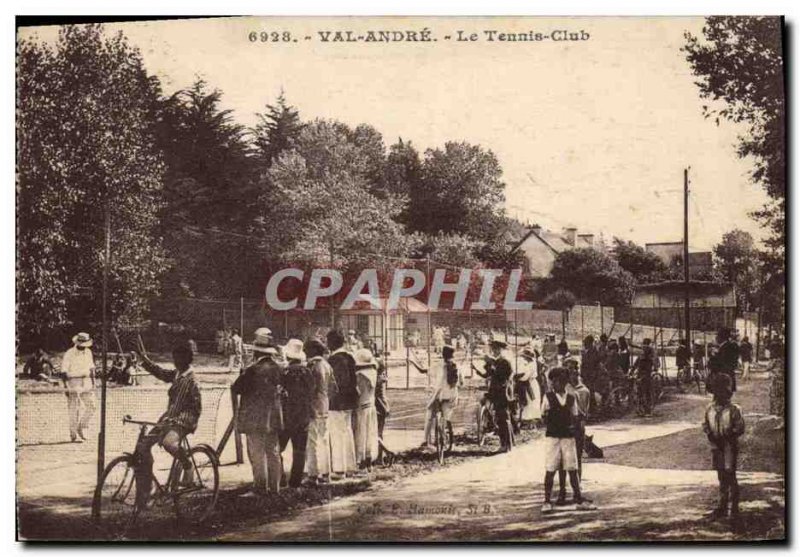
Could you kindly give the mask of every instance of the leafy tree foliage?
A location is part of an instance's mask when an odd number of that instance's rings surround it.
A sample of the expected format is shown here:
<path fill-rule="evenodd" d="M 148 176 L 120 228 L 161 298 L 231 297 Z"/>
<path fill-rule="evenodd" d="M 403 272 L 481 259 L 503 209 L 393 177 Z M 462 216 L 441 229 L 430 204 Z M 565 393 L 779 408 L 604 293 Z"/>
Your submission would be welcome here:
<path fill-rule="evenodd" d="M 161 101 L 159 105 L 159 145 L 164 153 L 167 170 L 165 177 L 165 205 L 161 214 L 161 230 L 170 260 L 170 272 L 164 276 L 164 291 L 169 295 L 225 298 L 243 295 L 252 289 L 254 266 L 245 264 L 255 248 L 246 235 L 257 215 L 256 200 L 258 196 L 253 159 L 249 155 L 250 148 L 245 128 L 234 121 L 232 111 L 220 108 L 222 93 L 215 89 L 211 90 L 204 81 L 198 80 L 192 86 Z"/>
<path fill-rule="evenodd" d="M 266 106 L 266 112 L 257 115 L 258 121 L 252 132 L 255 155 L 264 169 L 268 169 L 280 153 L 290 148 L 302 129 L 302 123 L 297 109 L 287 103 L 285 96 L 282 91 L 275 104 Z"/>
<path fill-rule="evenodd" d="M 754 162 L 751 178 L 753 182 L 764 187 L 772 201 L 756 214 L 771 230 L 771 247 L 783 251 L 785 222 L 785 101 L 784 97 L 782 25 L 780 17 L 744 17 L 714 16 L 706 19 L 702 38 L 686 33 L 686 43 L 683 50 L 698 80 L 701 97 L 711 102 L 703 108 L 706 116 L 713 118 L 718 124 L 720 119 L 747 124 L 747 134 L 740 136 L 737 152 L 741 158 L 750 157 Z"/>
<path fill-rule="evenodd" d="M 556 258 L 549 277 L 551 290 L 564 289 L 573 293 L 581 303 L 591 304 L 599 301 L 604 305 L 624 305 L 629 303 L 633 294 L 635 282 L 634 277 L 620 266 L 613 258 L 606 254 L 590 248 L 581 248 L 561 252 Z"/>
<path fill-rule="evenodd" d="M 647 251 L 642 247 L 630 241 L 626 241 L 619 238 L 614 238 L 614 245 L 612 249 L 612 254 L 621 268 L 629 272 L 634 278 L 638 284 L 643 284 L 655 282 L 669 278 L 669 270 L 660 258 L 656 255 Z"/>
<path fill-rule="evenodd" d="M 562 323 L 562 338 L 566 338 L 566 328 L 567 316 L 569 312 L 577 303 L 577 298 L 571 291 L 560 288 L 548 294 L 543 303 L 545 308 L 557 310 L 561 311 Z"/>
<path fill-rule="evenodd" d="M 479 146 L 460 142 L 447 142 L 443 149 L 428 149 L 425 154 L 421 183 L 411 185 L 410 199 L 411 225 L 412 230 L 428 233 L 451 232 L 466 234 L 476 238 L 490 236 L 502 216 L 502 204 L 504 200 L 504 184 L 501 180 L 502 171 L 495 155 Z"/>
<path fill-rule="evenodd" d="M 158 93 L 156 80 L 147 75 L 138 50 L 130 46 L 121 34 L 107 38 L 99 25 L 63 26 L 54 47 L 32 40 L 18 43 L 18 118 L 17 122 L 18 166 L 18 326 L 22 337 L 35 337 L 62 326 L 89 328 L 100 321 L 105 209 L 110 210 L 111 229 L 110 316 L 117 321 L 137 321 L 145 316 L 149 298 L 157 293 L 157 277 L 163 265 L 163 254 L 156 228 L 164 167 L 154 139 L 153 110 Z"/>
<path fill-rule="evenodd" d="M 736 229 L 724 234 L 721 242 L 713 248 L 714 260 L 716 271 L 723 280 L 735 285 L 737 296 L 737 302 L 740 309 L 750 311 L 755 301 L 755 292 L 757 285 L 758 257 L 753 238 L 750 233 Z"/>
<path fill-rule="evenodd" d="M 261 204 L 266 225 L 280 221 L 281 227 L 272 241 L 281 248 L 281 259 L 327 265 L 332 253 L 336 263 L 341 266 L 353 265 L 386 264 L 386 257 L 407 257 L 414 246 L 414 237 L 407 235 L 396 219 L 404 207 L 402 201 L 393 196 L 378 197 L 372 193 L 374 173 L 374 157 L 382 143 L 370 127 L 364 126 L 352 129 L 339 121 L 315 120 L 305 126 L 293 148 L 281 154 L 271 167 L 267 176 L 272 188 L 266 191 Z"/>

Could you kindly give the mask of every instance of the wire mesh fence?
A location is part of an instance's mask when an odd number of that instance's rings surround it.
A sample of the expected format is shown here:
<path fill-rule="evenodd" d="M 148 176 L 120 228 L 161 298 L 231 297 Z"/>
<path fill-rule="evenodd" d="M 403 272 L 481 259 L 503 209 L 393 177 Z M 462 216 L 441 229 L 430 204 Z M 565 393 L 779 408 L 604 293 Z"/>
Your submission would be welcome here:
<path fill-rule="evenodd" d="M 166 409 L 168 398 L 168 386 L 139 386 L 133 387 L 111 388 L 107 390 L 106 439 L 106 449 L 109 454 L 133 450 L 139 429 L 133 425 L 123 425 L 122 418 L 127 415 L 144 421 L 156 421 Z M 69 420 L 66 397 L 62 389 L 19 391 L 17 397 L 17 443 L 21 446 L 65 443 L 69 441 Z M 208 443 L 213 446 L 219 441 L 231 417 L 229 391 L 226 385 L 201 384 L 202 412 L 196 432 L 192 436 L 192 443 Z M 96 438 L 100 425 L 100 394 L 97 388 L 94 399 L 96 410 L 88 424 L 86 434 Z"/>

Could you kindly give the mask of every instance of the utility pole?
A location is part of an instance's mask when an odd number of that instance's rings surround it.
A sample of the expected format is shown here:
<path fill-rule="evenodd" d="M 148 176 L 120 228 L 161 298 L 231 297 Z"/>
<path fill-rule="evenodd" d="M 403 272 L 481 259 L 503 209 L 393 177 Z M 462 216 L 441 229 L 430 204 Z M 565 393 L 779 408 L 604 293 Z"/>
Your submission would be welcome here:
<path fill-rule="evenodd" d="M 334 301 L 329 297 L 330 309 L 330 324 L 331 330 L 336 329 L 336 318 Z M 332 271 L 334 264 L 334 243 L 332 238 L 329 243 L 329 267 Z"/>
<path fill-rule="evenodd" d="M 684 319 L 686 331 L 686 338 L 687 346 L 691 347 L 691 331 L 690 308 L 690 287 L 689 283 L 690 279 L 689 270 L 689 232 L 688 215 L 689 193 L 689 179 L 688 174 L 689 168 L 685 168 L 684 173 L 684 259 Z"/>
<path fill-rule="evenodd" d="M 110 203 L 107 198 L 105 205 L 105 220 L 104 227 L 105 231 L 102 294 L 102 324 L 103 332 L 102 355 L 101 398 L 101 404 L 100 427 L 98 435 L 97 486 L 101 483 L 105 465 L 104 459 L 105 453 L 105 439 L 107 392 L 107 353 L 109 332 L 107 311 L 108 299 L 108 280 L 110 261 L 110 238 L 111 232 Z"/>

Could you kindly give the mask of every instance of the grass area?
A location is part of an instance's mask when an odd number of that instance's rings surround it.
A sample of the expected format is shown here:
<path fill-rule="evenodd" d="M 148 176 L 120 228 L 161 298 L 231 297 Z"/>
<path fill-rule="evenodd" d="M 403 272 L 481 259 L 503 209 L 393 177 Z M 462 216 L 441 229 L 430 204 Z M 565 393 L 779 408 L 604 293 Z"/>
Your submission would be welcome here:
<path fill-rule="evenodd" d="M 671 399 L 657 407 L 656 411 L 660 418 L 683 416 L 687 419 L 698 423 L 698 427 L 669 435 L 607 448 L 605 452 L 606 462 L 616 464 L 645 468 L 700 470 L 711 468 L 709 444 L 701 428 L 703 410 L 710 398 L 703 404 L 697 404 L 696 395 L 674 395 Z M 740 384 L 733 401 L 741 406 L 746 422 L 746 434 L 741 438 L 739 464 L 742 471 L 759 471 L 785 474 L 785 430 L 774 430 L 775 420 L 764 417 L 768 410 L 769 380 L 762 376 Z"/>

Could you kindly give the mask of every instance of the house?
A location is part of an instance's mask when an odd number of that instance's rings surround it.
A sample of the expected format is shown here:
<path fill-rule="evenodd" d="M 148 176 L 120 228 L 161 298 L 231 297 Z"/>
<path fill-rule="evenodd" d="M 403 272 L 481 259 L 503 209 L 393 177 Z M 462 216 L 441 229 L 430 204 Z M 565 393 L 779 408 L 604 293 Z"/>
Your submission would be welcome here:
<path fill-rule="evenodd" d="M 548 276 L 558 255 L 564 251 L 581 248 L 598 248 L 594 234 L 586 233 L 578 233 L 577 228 L 571 227 L 564 228 L 561 233 L 553 232 L 534 225 L 527 232 L 512 248 L 512 252 L 520 250 L 524 253 L 529 265 L 530 275 L 535 278 L 544 278 Z"/>
<path fill-rule="evenodd" d="M 684 248 L 683 242 L 659 242 L 645 244 L 645 250 L 658 256 L 666 266 L 671 266 L 676 259 L 680 262 L 683 260 Z M 698 277 L 709 276 L 712 270 L 712 252 L 689 252 L 689 269 L 690 277 Z"/>

